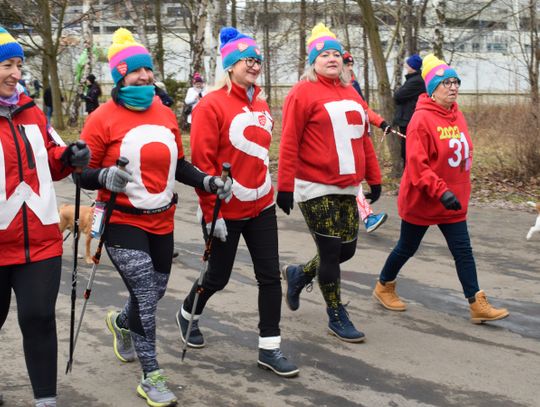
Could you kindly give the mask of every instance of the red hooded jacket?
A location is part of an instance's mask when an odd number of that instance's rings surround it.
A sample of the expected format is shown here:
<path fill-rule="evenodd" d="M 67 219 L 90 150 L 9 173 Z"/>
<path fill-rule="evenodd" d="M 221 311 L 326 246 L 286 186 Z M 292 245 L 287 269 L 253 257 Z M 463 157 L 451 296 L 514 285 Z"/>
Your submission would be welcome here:
<path fill-rule="evenodd" d="M 0 259 L 0 266 L 20 264 L 39 261 L 62 255 L 62 237 L 58 227 L 59 220 L 53 181 L 59 180 L 70 174 L 73 168 L 64 166 L 60 159 L 65 149 L 54 140 L 47 129 L 46 119 L 43 113 L 28 96 L 21 94 L 17 109 L 0 106 L 0 245 L 2 252 Z"/>
<path fill-rule="evenodd" d="M 420 225 L 432 225 L 446 223 L 456 223 L 466 219 L 471 189 L 470 170 L 472 165 L 473 147 L 465 119 L 455 102 L 449 111 L 436 103 L 426 94 L 421 94 L 417 103 L 416 109 L 408 126 L 406 144 L 407 162 L 400 186 L 398 201 L 399 216 L 409 223 Z M 461 203 L 462 209 L 458 211 L 447 210 L 439 200 L 446 190 L 453 192 Z"/>

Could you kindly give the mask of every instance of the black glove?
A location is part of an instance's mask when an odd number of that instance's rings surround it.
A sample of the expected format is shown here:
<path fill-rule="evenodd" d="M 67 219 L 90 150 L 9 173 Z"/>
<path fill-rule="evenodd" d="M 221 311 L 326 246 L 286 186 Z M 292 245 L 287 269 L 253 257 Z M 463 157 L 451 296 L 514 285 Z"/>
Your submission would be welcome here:
<path fill-rule="evenodd" d="M 370 192 L 364 195 L 366 199 L 370 199 L 370 203 L 372 204 L 377 201 L 380 197 L 382 189 L 380 184 L 376 184 L 378 185 L 370 185 Z"/>
<path fill-rule="evenodd" d="M 277 195 L 277 199 L 276 200 L 278 207 L 282 209 L 288 216 L 293 208 L 294 204 L 294 196 L 293 192 L 289 192 L 279 191 Z"/>
<path fill-rule="evenodd" d="M 455 195 L 449 190 L 448 190 L 441 196 L 440 201 L 444 206 L 446 209 L 451 210 L 457 211 L 462 209 L 462 207 L 459 201 Z"/>
<path fill-rule="evenodd" d="M 380 126 L 380 128 L 383 130 L 385 137 L 391 130 L 390 124 L 389 126 L 386 121 L 383 120 L 383 121 Z"/>
<path fill-rule="evenodd" d="M 91 153 L 85 142 L 79 140 L 75 143 L 69 144 L 64 152 L 61 157 L 62 162 L 67 166 L 76 167 L 82 168 L 87 166 L 89 162 L 91 157 Z"/>

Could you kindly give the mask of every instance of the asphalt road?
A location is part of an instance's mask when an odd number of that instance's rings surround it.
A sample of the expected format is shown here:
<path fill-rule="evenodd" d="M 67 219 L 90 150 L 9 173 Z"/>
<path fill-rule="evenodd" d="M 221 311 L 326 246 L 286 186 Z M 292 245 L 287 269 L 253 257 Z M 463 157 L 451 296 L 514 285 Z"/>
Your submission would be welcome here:
<path fill-rule="evenodd" d="M 356 256 L 342 266 L 342 296 L 352 320 L 368 336 L 365 343 L 351 344 L 340 341 L 326 333 L 327 320 L 324 303 L 318 287 L 302 295 L 300 309 L 292 313 L 283 302 L 282 323 L 282 350 L 300 367 L 300 376 L 292 379 L 284 379 L 257 367 L 257 289 L 248 252 L 244 244 L 240 246 L 232 278 L 226 289 L 211 299 L 200 323 L 208 345 L 202 349 L 188 349 L 185 361 L 181 361 L 181 344 L 174 317 L 182 299 L 198 276 L 203 243 L 195 217 L 195 195 L 191 189 L 179 185 L 180 201 L 176 214 L 175 245 L 180 255 L 174 261 L 169 288 L 158 309 L 158 358 L 182 406 L 481 406 L 540 406 L 537 393 L 540 386 L 540 235 L 527 242 L 524 238 L 535 217 L 529 209 L 511 210 L 471 207 L 469 223 L 480 283 L 493 304 L 509 308 L 511 315 L 506 320 L 478 326 L 468 321 L 468 305 L 463 297 L 450 254 L 438 229 L 434 227 L 428 232 L 418 253 L 405 267 L 398 281 L 398 291 L 409 307 L 405 313 L 388 312 L 372 301 L 371 294 L 376 278 L 399 233 L 399 220 L 394 196 L 384 196 L 374 208 L 389 212 L 389 221 L 370 236 L 361 229 Z M 145 402 L 136 395 L 135 389 L 140 377 L 139 363 L 121 364 L 113 354 L 111 337 L 104 322 L 107 310 L 121 307 L 127 298 L 124 285 L 105 254 L 99 268 L 76 351 L 72 374 L 64 375 L 68 349 L 72 258 L 69 238 L 65 245 L 62 284 L 57 306 L 59 342 L 59 406 L 145 406 Z M 13 301 L 11 313 L 0 335 L 0 390 L 7 406 L 31 406 L 32 398 Z M 278 212 L 281 262 L 305 262 L 314 254 L 314 245 L 296 206 L 290 217 Z M 66 180 L 56 184 L 59 203 L 73 201 L 73 184 Z M 91 268 L 80 261 L 77 316 L 82 306 L 81 297 Z"/>

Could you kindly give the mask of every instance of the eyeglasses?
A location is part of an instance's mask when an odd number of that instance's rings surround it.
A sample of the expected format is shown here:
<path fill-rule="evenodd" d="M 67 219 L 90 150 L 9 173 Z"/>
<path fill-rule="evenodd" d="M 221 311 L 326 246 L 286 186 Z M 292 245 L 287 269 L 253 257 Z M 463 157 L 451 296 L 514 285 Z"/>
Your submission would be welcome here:
<path fill-rule="evenodd" d="M 459 88 L 461 84 L 461 80 L 459 79 L 453 79 L 455 80 L 450 79 L 446 79 L 442 81 L 443 86 L 446 88 L 451 88 L 453 84 L 456 87 L 454 88 Z"/>
<path fill-rule="evenodd" d="M 240 59 L 243 60 L 248 68 L 252 68 L 256 65 L 259 67 L 261 67 L 262 61 L 258 59 L 254 58 L 244 58 Z"/>

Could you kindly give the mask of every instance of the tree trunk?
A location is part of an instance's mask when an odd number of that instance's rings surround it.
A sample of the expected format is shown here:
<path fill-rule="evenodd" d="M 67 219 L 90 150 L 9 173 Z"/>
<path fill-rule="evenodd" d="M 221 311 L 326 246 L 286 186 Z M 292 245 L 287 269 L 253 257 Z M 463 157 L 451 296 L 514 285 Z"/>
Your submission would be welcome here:
<path fill-rule="evenodd" d="M 433 51 L 434 55 L 440 59 L 444 59 L 444 54 L 443 50 L 444 42 L 444 29 L 446 25 L 446 0 L 434 0 L 434 5 L 437 18 L 437 22 L 435 26 L 434 32 Z"/>
<path fill-rule="evenodd" d="M 369 48 L 368 43 L 367 32 L 363 24 L 362 33 L 363 59 L 364 88 L 364 94 L 366 102 L 369 104 L 370 98 L 370 85 L 369 62 Z"/>
<path fill-rule="evenodd" d="M 237 27 L 237 4 L 236 0 L 231 0 L 231 26 L 233 27 Z"/>
<path fill-rule="evenodd" d="M 69 118 L 68 123 L 70 127 L 76 127 L 79 121 L 79 114 L 82 101 L 78 95 L 83 94 L 85 89 L 86 76 L 93 71 L 93 61 L 94 57 L 93 48 L 93 21 L 94 13 L 92 7 L 92 0 L 84 0 L 83 5 L 83 14 L 86 16 L 82 22 L 84 43 L 87 55 L 87 62 L 84 68 L 78 85 L 76 89 L 76 94 L 71 105 L 70 117 Z"/>
<path fill-rule="evenodd" d="M 190 30 L 193 35 L 193 40 L 191 44 L 192 64 L 192 69 L 191 73 L 198 72 L 204 77 L 205 76 L 204 57 L 205 27 L 206 27 L 207 17 L 208 0 L 201 0 L 196 2 L 192 11 L 191 25 Z"/>
<path fill-rule="evenodd" d="M 65 126 L 64 122 L 59 77 L 58 73 L 57 54 L 58 47 L 54 44 L 51 21 L 51 14 L 48 0 L 40 0 L 39 5 L 42 12 L 43 24 L 43 43 L 45 51 L 45 56 L 49 70 L 51 92 L 53 107 L 53 114 L 55 127 L 59 130 L 63 130 Z"/>
<path fill-rule="evenodd" d="M 306 62 L 307 55 L 306 44 L 306 34 L 307 26 L 306 28 L 307 19 L 306 4 L 306 0 L 300 0 L 300 18 L 298 30 L 299 34 L 299 55 L 297 68 L 297 72 L 298 80 L 302 74 L 303 74 Z"/>
<path fill-rule="evenodd" d="M 270 51 L 269 28 L 269 23 L 268 0 L 263 0 L 263 8 L 264 12 L 262 17 L 263 19 L 263 37 L 264 59 L 264 72 L 265 90 L 267 97 L 267 102 L 270 108 L 272 101 L 271 93 L 272 89 L 271 76 L 271 58 Z"/>
<path fill-rule="evenodd" d="M 363 23 L 370 45 L 372 57 L 378 82 L 378 89 L 380 105 L 380 110 L 383 117 L 389 120 L 394 116 L 394 105 L 384 55 L 373 8 L 370 0 L 356 0 L 362 11 Z M 387 136 L 386 141 L 390 151 L 392 163 L 391 177 L 397 177 L 401 175 L 400 142 L 397 137 Z"/>
<path fill-rule="evenodd" d="M 155 49 L 155 54 L 156 62 L 158 69 L 161 74 L 161 80 L 165 80 L 164 57 L 165 53 L 163 45 L 163 28 L 161 18 L 161 0 L 154 0 L 154 9 L 155 21 L 156 27 L 157 41 Z"/>
<path fill-rule="evenodd" d="M 210 25 L 212 28 L 212 38 L 210 42 L 211 44 L 209 63 L 209 72 L 207 72 L 207 83 L 214 83 L 217 62 L 216 60 L 219 53 L 219 34 L 221 28 L 227 25 L 227 0 L 218 0 L 211 2 L 212 6 L 210 9 Z"/>

